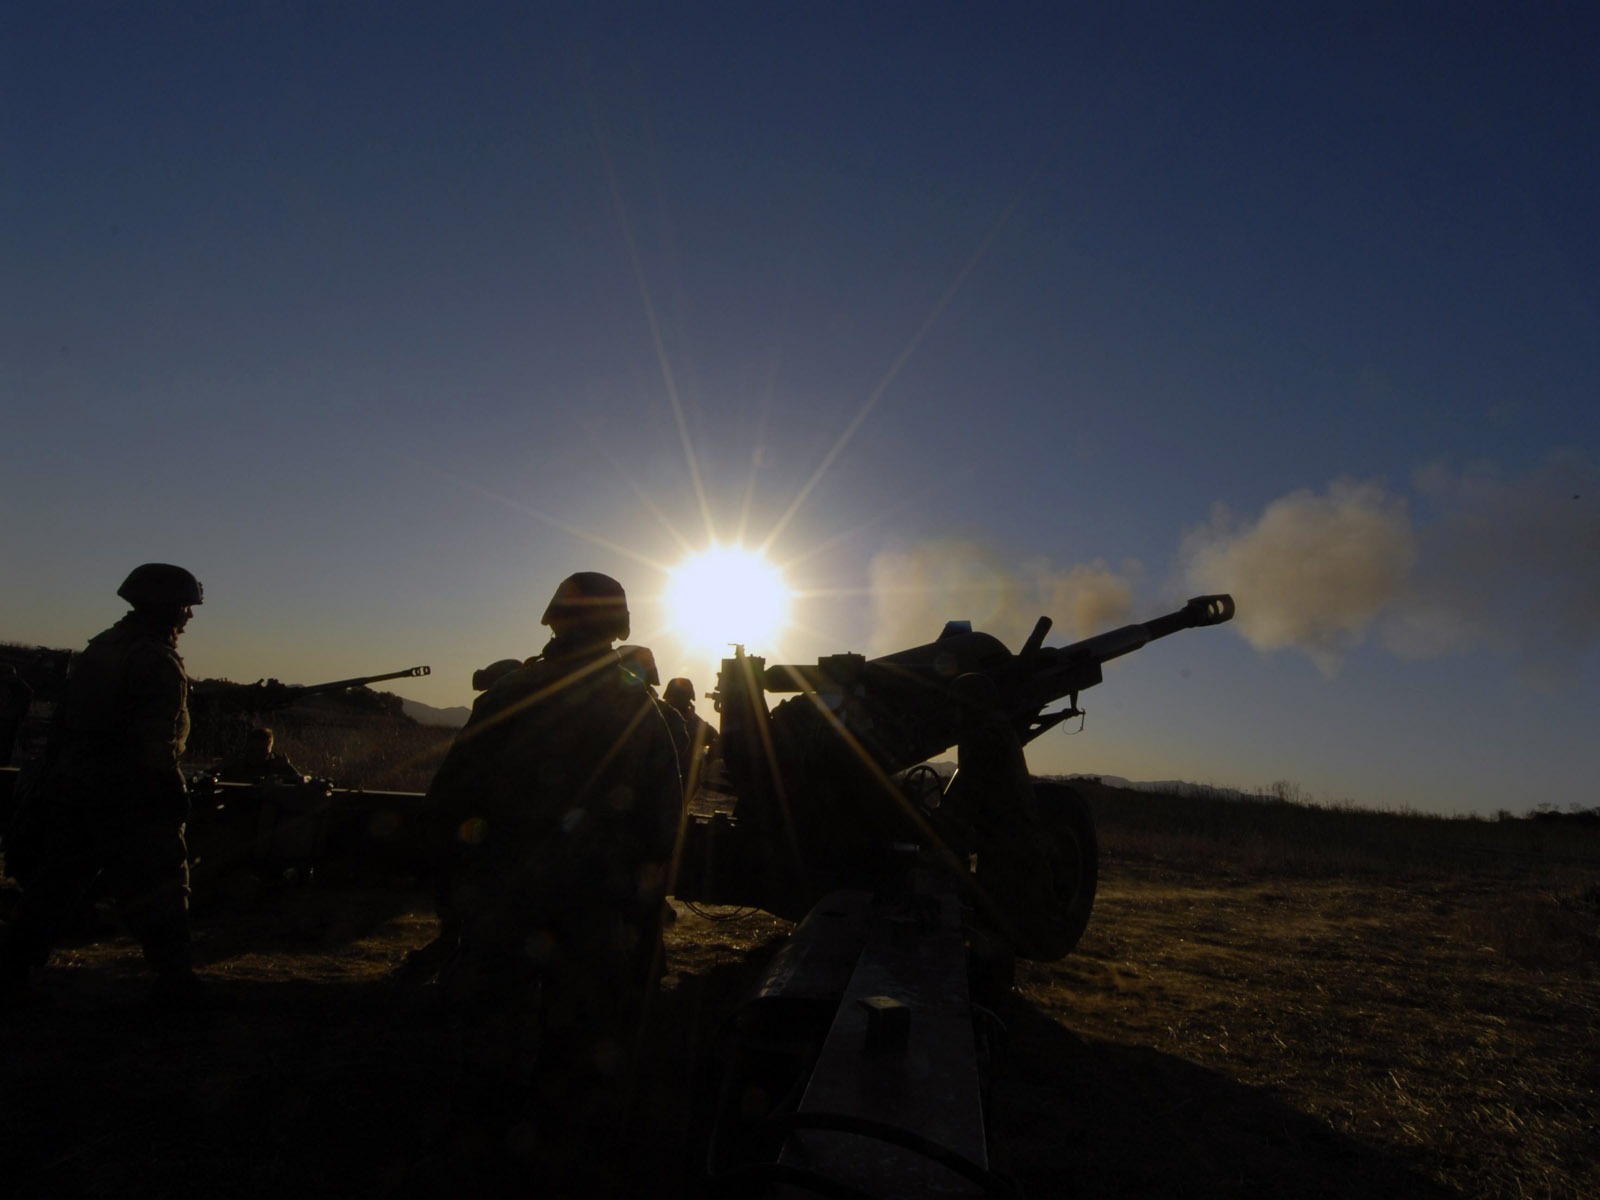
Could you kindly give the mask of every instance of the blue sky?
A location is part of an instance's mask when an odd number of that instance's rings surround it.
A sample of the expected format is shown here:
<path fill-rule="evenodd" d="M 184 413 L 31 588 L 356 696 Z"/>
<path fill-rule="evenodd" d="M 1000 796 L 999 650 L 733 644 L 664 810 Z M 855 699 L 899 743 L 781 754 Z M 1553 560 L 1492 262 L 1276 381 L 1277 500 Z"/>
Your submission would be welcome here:
<path fill-rule="evenodd" d="M 1081 735 L 1050 734 L 1029 749 L 1033 767 L 1254 787 L 1289 778 L 1315 798 L 1456 812 L 1598 802 L 1590 729 L 1600 705 L 1600 245 L 1593 218 L 1600 147 L 1599 19 L 1584 6 L 743 4 L 179 5 L 15 5 L 0 17 L 0 270 L 0 551 L 6 640 L 75 647 L 118 615 L 115 583 L 140 560 L 180 561 L 202 577 L 209 599 L 183 640 L 192 674 L 311 682 L 429 662 L 435 675 L 402 692 L 438 706 L 468 702 L 471 669 L 543 644 L 537 618 L 556 581 L 574 569 L 608 570 L 630 588 L 636 638 L 708 690 L 713 656 L 682 644 L 659 600 L 668 568 L 713 536 L 764 546 L 803 595 L 771 659 L 903 649 L 963 616 L 1017 646 L 1041 611 L 1057 619 L 1057 642 L 1165 611 L 1198 591 L 1233 591 L 1241 612 L 1233 627 L 1184 634 L 1111 667 Z"/>

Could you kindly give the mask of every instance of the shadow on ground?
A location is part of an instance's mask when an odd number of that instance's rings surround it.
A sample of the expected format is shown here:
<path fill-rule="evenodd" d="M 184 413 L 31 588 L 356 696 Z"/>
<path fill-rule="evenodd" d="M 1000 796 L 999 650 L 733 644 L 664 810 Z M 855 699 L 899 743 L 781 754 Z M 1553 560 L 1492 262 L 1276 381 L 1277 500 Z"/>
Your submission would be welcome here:
<path fill-rule="evenodd" d="M 0 1017 L 7 1070 L 0 1088 L 0 1193 L 17 1200 L 115 1195 L 124 1200 L 161 1197 L 401 1197 L 470 1194 L 479 1200 L 516 1196 L 697 1196 L 686 1149 L 698 1064 L 717 1027 L 755 978 L 776 944 L 685 976 L 655 999 L 631 1125 L 623 1135 L 532 1148 L 517 1113 L 493 1109 L 460 1068 L 458 1029 L 434 1010 L 423 991 L 401 988 L 381 972 L 357 982 L 252 976 L 222 982 L 229 1004 L 223 1011 L 164 1016 L 144 1002 L 148 982 L 126 962 L 111 970 L 57 966 L 43 980 L 44 1008 Z M 271 951 L 249 930 L 231 926 L 204 940 L 202 960 L 226 964 L 242 943 L 258 956 Z M 321 940 L 317 922 L 298 932 L 276 931 L 277 947 Z M 373 914 L 356 912 L 351 919 L 365 927 Z"/>
<path fill-rule="evenodd" d="M 654 1002 L 632 1123 L 623 1137 L 543 1146 L 510 1114 L 489 1108 L 460 1071 L 456 1032 L 416 991 L 398 988 L 380 967 L 355 980 L 307 979 L 288 964 L 298 950 L 375 926 L 394 901 L 382 898 L 319 918 L 309 900 L 303 925 L 278 910 L 261 916 L 275 931 L 232 922 L 203 938 L 205 961 L 224 964 L 243 945 L 280 974 L 255 973 L 227 984 L 234 1004 L 227 1011 L 163 1018 L 141 1002 L 145 982 L 127 969 L 55 968 L 45 990 L 56 1003 L 47 1010 L 0 1017 L 7 1066 L 0 1103 L 0 1186 L 8 1197 L 350 1197 L 473 1196 L 700 1197 L 688 1146 L 701 1066 L 718 1027 L 749 989 L 780 940 L 676 976 Z M 1177 1058 L 1137 1047 L 1086 1041 L 1019 999 L 1010 1018 L 1012 1050 L 996 1098 L 997 1163 L 1033 1197 L 1404 1197 L 1444 1200 L 1454 1196 L 1381 1151 L 1346 1138 L 1268 1095 Z"/>
<path fill-rule="evenodd" d="M 1146 1048 L 1083 1039 L 1032 1006 L 1018 1000 L 1009 1016 L 1011 1037 L 1006 1073 L 997 1089 L 994 1119 L 1000 1167 L 1020 1182 L 1029 1197 L 1098 1197 L 1271 1198 L 1278 1199 L 1403 1197 L 1415 1200 L 1454 1200 L 1458 1193 L 1440 1186 L 1384 1151 L 1361 1143 L 1255 1089 L 1187 1061 Z"/>

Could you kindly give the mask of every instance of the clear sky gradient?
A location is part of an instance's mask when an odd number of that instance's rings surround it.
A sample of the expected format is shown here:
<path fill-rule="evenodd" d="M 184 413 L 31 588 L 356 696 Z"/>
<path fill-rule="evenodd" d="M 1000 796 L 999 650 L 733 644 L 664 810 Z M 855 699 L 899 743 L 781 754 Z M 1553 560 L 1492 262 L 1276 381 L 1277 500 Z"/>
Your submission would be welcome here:
<path fill-rule="evenodd" d="M 715 653 L 680 641 L 659 599 L 670 567 L 714 537 L 764 547 L 802 595 L 770 661 L 905 648 L 966 617 L 1016 647 L 1041 612 L 1055 617 L 1057 644 L 1221 590 L 1237 596 L 1235 625 L 1180 635 L 1110 667 L 1081 734 L 1051 733 L 1029 748 L 1033 768 L 1256 787 L 1286 778 L 1317 799 L 1451 812 L 1600 802 L 1593 728 L 1600 709 L 1600 71 L 1600 15 L 1585 5 L 425 4 L 114 4 L 12 4 L 0 16 L 0 561 L 3 640 L 76 648 L 123 611 L 114 587 L 141 560 L 178 561 L 203 578 L 208 598 L 182 642 L 193 675 L 310 682 L 430 663 L 435 675 L 397 690 L 439 707 L 469 702 L 472 669 L 543 645 L 538 616 L 558 579 L 578 568 L 614 573 L 631 591 L 635 639 L 709 691 Z"/>

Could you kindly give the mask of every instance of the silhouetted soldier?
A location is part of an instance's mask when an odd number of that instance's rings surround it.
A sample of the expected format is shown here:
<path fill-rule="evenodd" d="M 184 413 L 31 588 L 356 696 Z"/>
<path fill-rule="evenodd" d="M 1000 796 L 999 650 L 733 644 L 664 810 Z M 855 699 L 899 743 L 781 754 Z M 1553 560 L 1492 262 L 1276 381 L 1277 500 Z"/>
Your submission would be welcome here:
<path fill-rule="evenodd" d="M 644 646 L 628 644 L 616 648 L 624 669 L 634 676 L 637 683 L 647 689 L 666 724 L 673 743 L 679 775 L 687 789 L 691 749 L 688 730 L 679 712 L 668 704 L 656 691 L 660 683 L 659 670 L 652 650 Z M 659 936 L 653 943 L 640 945 L 639 954 L 647 978 L 654 985 L 665 970 Z M 677 919 L 676 911 L 664 896 L 661 908 L 661 926 L 673 925 Z M 688 799 L 686 790 L 682 799 Z"/>
<path fill-rule="evenodd" d="M 20 819 L 31 863 L 22 898 L 0 940 L 0 988 L 12 1003 L 24 997 L 29 966 L 46 960 L 51 946 L 97 882 L 112 896 L 157 976 L 155 999 L 181 1005 L 199 1001 L 199 982 L 193 972 L 187 911 L 188 867 L 184 832 L 189 798 L 177 763 L 189 731 L 188 680 L 175 645 L 203 595 L 200 583 L 186 569 L 153 562 L 135 568 L 117 592 L 133 609 L 73 658 L 42 762 L 24 786 Z"/>
<path fill-rule="evenodd" d="M 668 867 L 680 818 L 679 783 L 671 737 L 647 689 L 625 670 L 612 644 L 630 631 L 623 587 L 605 575 L 585 571 L 563 580 L 541 619 L 554 634 L 541 655 L 499 678 L 478 700 L 429 790 L 429 809 L 438 824 L 441 849 L 440 914 L 442 926 L 460 928 L 458 952 L 443 974 L 444 991 L 470 1013 L 468 1031 L 479 1070 L 511 1072 L 513 1084 L 535 1083 L 547 1118 L 568 1126 L 600 1119 L 630 1063 L 648 977 L 641 967 L 641 947 L 656 945 Z"/>
<path fill-rule="evenodd" d="M 688 762 L 689 744 L 688 730 L 680 714 L 663 700 L 656 690 L 660 683 L 659 672 L 652 649 L 644 646 L 628 644 L 617 647 L 617 653 L 625 670 L 634 676 L 637 683 L 648 691 L 666 723 L 674 745 L 680 776 L 684 774 Z"/>
<path fill-rule="evenodd" d="M 26 718 L 32 698 L 32 690 L 10 663 L 0 664 L 0 766 L 10 762 L 18 734 Z"/>
<path fill-rule="evenodd" d="M 689 752 L 682 757 L 683 771 L 687 785 L 691 788 L 706 764 L 706 760 L 719 737 L 719 733 L 712 725 L 697 714 L 694 703 L 695 689 L 692 681 L 684 677 L 676 677 L 668 682 L 664 691 L 664 701 L 679 715 L 685 726 Z"/>
<path fill-rule="evenodd" d="M 452 873 L 456 850 L 450 833 L 446 831 L 435 836 L 435 844 L 443 848 L 441 862 L 436 868 L 436 908 L 440 921 L 440 933 L 425 946 L 409 952 L 394 979 L 406 987 L 432 980 L 456 953 L 460 939 L 461 925 L 448 894 L 453 887 Z M 485 692 L 503 677 L 524 666 L 524 659 L 505 658 L 473 671 L 470 684 L 475 692 Z M 431 786 L 424 810 L 436 817 L 440 792 L 437 778 Z"/>
<path fill-rule="evenodd" d="M 269 781 L 300 782 L 304 777 L 285 755 L 274 751 L 274 734 L 273 729 L 263 727 L 250 730 L 243 748 L 223 761 L 218 770 L 218 779 L 224 782 L 251 783 Z"/>

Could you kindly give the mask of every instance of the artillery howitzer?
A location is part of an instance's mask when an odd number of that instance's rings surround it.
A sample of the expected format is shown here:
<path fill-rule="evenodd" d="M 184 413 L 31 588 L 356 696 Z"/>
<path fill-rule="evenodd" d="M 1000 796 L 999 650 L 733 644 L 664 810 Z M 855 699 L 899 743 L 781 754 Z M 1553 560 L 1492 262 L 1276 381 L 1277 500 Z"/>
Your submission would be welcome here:
<path fill-rule="evenodd" d="M 714 699 L 722 721 L 723 766 L 692 796 L 674 891 L 679 900 L 756 907 L 801 922 L 718 1040 L 715 1090 L 700 1115 L 707 1174 L 720 1181 L 783 1185 L 825 1195 L 964 1196 L 1012 1194 L 1009 1183 L 989 1171 L 985 1109 L 989 1073 L 1004 1032 L 996 1011 L 1010 986 L 1015 955 L 1047 962 L 1067 955 L 1085 930 L 1097 886 L 1098 848 L 1088 803 L 1069 785 L 1031 780 L 1022 747 L 1080 711 L 1079 694 L 1102 681 L 1102 664 L 1180 630 L 1219 624 L 1234 616 L 1231 596 L 1199 596 L 1175 612 L 1054 649 L 1043 646 L 1051 621 L 1042 617 L 1018 654 L 963 622 L 951 622 L 933 643 L 872 660 L 853 654 L 831 655 L 810 666 L 772 666 L 740 649 L 723 662 Z M 925 760 L 957 747 L 958 768 L 948 782 Z M 791 694 L 769 713 L 766 693 Z"/>
<path fill-rule="evenodd" d="M 248 868 L 268 875 L 292 869 L 300 879 L 308 876 L 312 867 L 332 860 L 369 878 L 396 878 L 421 873 L 426 856 L 416 832 L 421 793 L 334 787 L 329 780 L 272 769 L 252 779 L 247 771 L 230 783 L 219 780 L 215 769 L 195 769 L 185 764 L 192 810 L 187 830 L 197 898 L 203 902 L 232 886 L 233 878 Z M 395 679 L 425 677 L 432 672 L 427 665 L 398 671 L 307 685 L 284 685 L 273 679 L 249 685 L 210 680 L 194 685 L 189 698 L 193 725 L 189 749 L 204 761 L 243 742 L 248 717 L 283 710 L 305 699 Z M 0 833 L 18 839 L 16 783 L 21 771 L 0 769 Z M 10 870 L 20 856 L 12 846 Z"/>
<path fill-rule="evenodd" d="M 190 704 L 192 715 L 203 718 L 215 714 L 261 714 L 280 711 L 311 697 L 345 691 L 388 680 L 428 676 L 432 672 L 429 666 L 419 666 L 399 671 L 308 685 L 285 685 L 275 679 L 259 680 L 253 684 L 239 684 L 226 681 L 205 681 L 195 684 L 191 691 Z"/>
<path fill-rule="evenodd" d="M 220 762 L 234 762 L 244 771 L 250 764 L 237 762 L 259 717 L 289 710 L 309 699 L 353 691 L 371 684 L 394 679 L 425 677 L 432 672 L 427 665 L 403 670 L 307 685 L 286 685 L 273 678 L 245 685 L 225 680 L 202 680 L 192 685 L 189 698 L 191 724 L 185 760 L 196 768 Z M 289 712 L 282 720 L 291 729 L 298 730 L 307 725 L 348 724 L 338 717 L 376 714 L 401 715 L 401 701 L 396 697 L 367 692 L 340 702 L 340 713 L 322 712 L 312 716 L 305 712 Z M 201 772 L 187 768 L 192 777 L 199 777 Z"/>
<path fill-rule="evenodd" d="M 411 793 L 335 788 L 329 780 L 292 773 L 285 760 L 262 761 L 253 773 L 250 760 L 225 759 L 221 769 L 190 774 L 191 816 L 189 836 L 197 892 L 203 899 L 228 877 L 247 866 L 268 874 L 283 871 L 305 880 L 316 865 L 331 859 L 381 872 L 386 865 L 397 874 L 413 873 L 420 859 L 413 831 L 420 797 Z M 428 676 L 432 668 L 419 666 L 403 670 L 307 685 L 285 685 L 273 679 L 249 685 L 209 681 L 195 686 L 190 699 L 196 727 L 190 749 L 215 753 L 230 741 L 219 726 L 242 725 L 237 718 L 282 711 L 312 697 L 348 691 L 388 680 Z"/>

